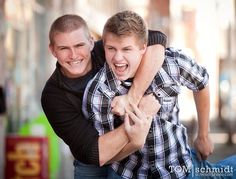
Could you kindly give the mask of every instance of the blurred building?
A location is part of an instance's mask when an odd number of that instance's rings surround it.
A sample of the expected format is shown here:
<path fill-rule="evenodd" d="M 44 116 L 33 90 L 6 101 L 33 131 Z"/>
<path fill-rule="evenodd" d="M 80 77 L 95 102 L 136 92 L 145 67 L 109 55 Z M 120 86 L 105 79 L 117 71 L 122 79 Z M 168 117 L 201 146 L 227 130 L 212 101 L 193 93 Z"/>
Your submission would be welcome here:
<path fill-rule="evenodd" d="M 108 17 L 117 12 L 123 10 L 133 10 L 142 15 L 147 22 L 150 29 L 155 29 L 163 31 L 168 37 L 168 45 L 184 49 L 191 56 L 195 57 L 196 61 L 204 66 L 208 69 L 210 76 L 211 104 L 211 121 L 220 121 L 222 125 L 224 124 L 231 135 L 231 141 L 235 132 L 236 114 L 235 104 L 236 102 L 236 82 L 233 76 L 235 75 L 236 59 L 235 42 L 236 36 L 235 19 L 236 15 L 235 10 L 236 5 L 235 0 L 163 0 L 141 0 L 136 2 L 131 0 L 24 0 L 0 0 L 0 84 L 5 91 L 7 104 L 7 111 L 4 115 L 0 113 L 0 141 L 2 145 L 5 135 L 11 133 L 17 133 L 20 127 L 25 123 L 38 116 L 42 111 L 40 103 L 40 97 L 43 86 L 55 67 L 55 61 L 48 51 L 48 32 L 50 25 L 54 19 L 63 14 L 68 13 L 75 13 L 82 16 L 88 23 L 92 33 L 96 39 L 100 39 L 104 23 Z M 196 119 L 196 115 L 192 95 L 188 90 L 183 89 L 183 92 L 180 97 L 181 114 L 181 120 L 186 121 Z M 0 161 L 3 161 L 4 145 L 0 146 Z M 3 163 L 0 163 L 0 168 L 2 168 Z M 0 171 L 0 179 L 2 172 Z M 229 123 L 233 125 L 227 125 Z"/>

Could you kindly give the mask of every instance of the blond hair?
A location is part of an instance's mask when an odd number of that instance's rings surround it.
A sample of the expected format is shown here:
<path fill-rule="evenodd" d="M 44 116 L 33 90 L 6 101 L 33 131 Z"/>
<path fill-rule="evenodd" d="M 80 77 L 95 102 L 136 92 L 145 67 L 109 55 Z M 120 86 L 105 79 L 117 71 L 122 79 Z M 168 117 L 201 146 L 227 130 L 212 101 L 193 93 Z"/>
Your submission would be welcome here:
<path fill-rule="evenodd" d="M 83 18 L 77 15 L 71 14 L 68 14 L 61 16 L 55 20 L 52 24 L 50 28 L 49 35 L 49 40 L 51 45 L 53 45 L 54 42 L 54 38 L 55 34 L 59 32 L 59 33 L 70 32 L 76 30 L 80 28 L 83 28 L 86 36 L 87 36 L 87 38 L 91 37 L 87 24 Z"/>
<path fill-rule="evenodd" d="M 124 11 L 116 14 L 109 18 L 106 23 L 103 30 L 103 40 L 105 40 L 105 37 L 106 33 L 112 33 L 118 36 L 129 36 L 133 34 L 134 34 L 141 43 L 147 43 L 148 36 L 148 32 L 146 23 L 144 22 L 143 18 L 136 13 L 132 11 Z"/>

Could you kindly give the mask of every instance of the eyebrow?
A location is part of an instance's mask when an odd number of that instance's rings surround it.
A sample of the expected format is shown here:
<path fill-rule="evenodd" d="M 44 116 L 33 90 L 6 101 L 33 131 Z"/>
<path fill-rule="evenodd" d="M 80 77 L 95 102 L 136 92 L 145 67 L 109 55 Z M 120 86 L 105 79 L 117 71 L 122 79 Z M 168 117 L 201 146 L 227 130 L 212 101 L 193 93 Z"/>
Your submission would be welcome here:
<path fill-rule="evenodd" d="M 74 44 L 73 47 L 80 45 L 79 46 L 85 45 L 85 42 L 81 42 Z M 57 48 L 66 48 L 70 46 L 64 45 L 58 45 Z"/>

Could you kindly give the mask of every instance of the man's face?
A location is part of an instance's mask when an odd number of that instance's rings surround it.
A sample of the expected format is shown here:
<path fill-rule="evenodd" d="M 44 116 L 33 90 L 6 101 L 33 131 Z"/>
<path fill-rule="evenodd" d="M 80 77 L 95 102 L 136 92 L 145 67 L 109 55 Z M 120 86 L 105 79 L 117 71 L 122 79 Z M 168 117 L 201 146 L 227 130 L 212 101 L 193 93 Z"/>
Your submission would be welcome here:
<path fill-rule="evenodd" d="M 127 36 L 117 36 L 111 33 L 106 33 L 105 37 L 104 46 L 106 58 L 106 60 L 109 66 L 112 70 L 116 77 L 120 80 L 127 80 L 128 78 L 132 78 L 135 74 L 141 61 L 142 57 L 145 52 L 146 48 L 146 44 L 139 45 L 141 44 L 137 42 L 135 35 Z"/>
<path fill-rule="evenodd" d="M 61 66 L 61 70 L 64 75 L 70 78 L 74 78 L 83 76 L 84 75 L 92 69 L 91 54 L 91 50 L 93 49 L 94 43 L 93 39 L 86 36 L 83 28 L 79 28 L 79 29 L 69 32 L 59 32 L 54 35 L 54 44 L 50 45 L 49 47 L 52 53 L 57 59 L 58 62 Z"/>

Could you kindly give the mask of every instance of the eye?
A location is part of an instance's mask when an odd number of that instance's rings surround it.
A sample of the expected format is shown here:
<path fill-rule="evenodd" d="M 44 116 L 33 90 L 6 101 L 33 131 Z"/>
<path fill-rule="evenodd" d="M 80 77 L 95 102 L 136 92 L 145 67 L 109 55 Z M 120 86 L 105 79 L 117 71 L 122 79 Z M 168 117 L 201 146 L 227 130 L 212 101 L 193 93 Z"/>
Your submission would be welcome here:
<path fill-rule="evenodd" d="M 82 47 L 86 44 L 78 44 L 74 47 L 78 48 Z"/>
<path fill-rule="evenodd" d="M 114 48 L 112 47 L 107 47 L 108 50 L 114 50 Z"/>
<path fill-rule="evenodd" d="M 59 50 L 65 50 L 69 48 L 66 47 L 60 47 Z"/>
<path fill-rule="evenodd" d="M 124 48 L 124 51 L 130 51 L 132 49 L 130 48 Z"/>

